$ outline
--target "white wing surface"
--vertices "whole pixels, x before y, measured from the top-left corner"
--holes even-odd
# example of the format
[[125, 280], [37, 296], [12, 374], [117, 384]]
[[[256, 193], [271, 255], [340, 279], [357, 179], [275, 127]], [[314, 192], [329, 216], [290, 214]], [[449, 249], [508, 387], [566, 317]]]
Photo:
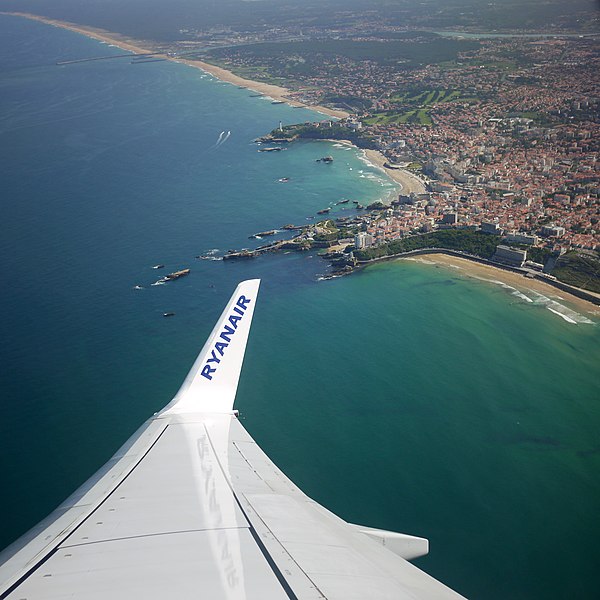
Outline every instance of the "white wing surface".
[[188, 412], [215, 412], [228, 413], [232, 411], [251, 323], [259, 287], [260, 280], [249, 280], [239, 284], [180, 389], [171, 403], [164, 409], [163, 414], [180, 414]]
[[105, 466], [45, 520], [0, 555], [0, 599], [16, 600], [169, 598], [221, 600], [326, 599], [330, 600], [462, 598], [457, 594], [405, 560], [427, 553], [427, 540], [347, 523], [307, 497], [270, 461], [238, 421], [232, 409], [259, 283], [256, 279], [239, 285], [176, 397], [163, 411], [149, 420]]

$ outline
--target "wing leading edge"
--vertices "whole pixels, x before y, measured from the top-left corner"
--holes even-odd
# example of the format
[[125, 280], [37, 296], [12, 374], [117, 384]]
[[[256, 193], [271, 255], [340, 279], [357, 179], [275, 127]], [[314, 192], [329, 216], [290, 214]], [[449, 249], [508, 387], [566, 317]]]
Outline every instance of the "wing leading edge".
[[129, 598], [135, 594], [151, 599], [175, 597], [239, 600], [324, 599], [332, 600], [462, 598], [456, 593], [404, 560], [427, 552], [427, 540], [349, 524], [307, 497], [270, 461], [238, 421], [232, 409], [259, 285], [258, 279], [240, 283], [173, 401], [144, 425], [105, 466], [45, 520], [0, 555], [0, 600], [77, 597], [82, 599]]
[[179, 414], [189, 412], [206, 412], [227, 413], [232, 411], [255, 305], [261, 280], [242, 281], [237, 287], [182, 385], [171, 403], [160, 414]]

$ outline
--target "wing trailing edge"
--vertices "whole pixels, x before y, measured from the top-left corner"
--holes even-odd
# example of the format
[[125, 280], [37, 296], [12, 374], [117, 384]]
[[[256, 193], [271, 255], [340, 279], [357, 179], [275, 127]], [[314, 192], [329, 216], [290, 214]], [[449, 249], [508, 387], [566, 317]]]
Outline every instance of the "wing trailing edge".
[[260, 279], [242, 281], [237, 287], [178, 392], [168, 406], [162, 411], [161, 415], [189, 413], [228, 413], [232, 411], [242, 366], [251, 323], [260, 285]]

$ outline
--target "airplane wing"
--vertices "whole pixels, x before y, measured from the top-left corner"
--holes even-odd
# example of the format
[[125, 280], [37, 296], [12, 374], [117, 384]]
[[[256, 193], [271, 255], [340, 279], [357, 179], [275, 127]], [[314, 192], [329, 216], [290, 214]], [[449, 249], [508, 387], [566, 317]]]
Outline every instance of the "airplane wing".
[[0, 555], [0, 599], [163, 599], [167, 598], [220, 600], [321, 599], [334, 600], [456, 598], [462, 597], [406, 561], [428, 552], [428, 540], [347, 523], [305, 495], [268, 458], [238, 421], [233, 404], [259, 285], [258, 279], [239, 284], [177, 395], [165, 409], [148, 420], [99, 472], [80, 488], [48, 517]]

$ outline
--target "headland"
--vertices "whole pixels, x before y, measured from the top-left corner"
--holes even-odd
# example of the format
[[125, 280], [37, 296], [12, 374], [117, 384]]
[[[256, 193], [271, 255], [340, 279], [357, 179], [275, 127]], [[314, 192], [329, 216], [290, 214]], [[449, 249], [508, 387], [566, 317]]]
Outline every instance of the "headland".
[[[224, 68], [196, 59], [187, 59], [174, 54], [162, 53], [150, 41], [142, 41], [97, 28], [22, 12], [9, 12], [4, 14], [25, 18], [72, 31], [136, 54], [152, 54], [159, 58], [188, 65], [208, 73], [220, 80], [248, 89], [277, 101], [285, 102], [293, 106], [302, 106], [329, 116], [343, 119], [349, 116], [348, 112], [319, 105], [310, 105], [289, 97], [290, 89], [241, 77]], [[361, 148], [351, 140], [345, 140], [322, 138], [332, 142], [347, 144], [361, 149], [369, 162], [381, 170], [393, 180], [401, 185], [403, 195], [421, 194], [426, 191], [424, 181], [406, 169], [390, 166], [388, 159], [380, 150], [373, 148]], [[468, 259], [453, 257], [443, 254], [429, 254], [436, 257], [435, 263], [459, 267], [470, 273], [483, 269], [488, 275], [509, 285], [525, 281], [523, 276], [492, 265], [483, 265]], [[594, 304], [562, 290], [572, 303], [583, 305], [590, 312], [594, 312]], [[529, 288], [540, 286], [547, 292], [557, 293], [551, 284], [529, 278], [526, 283]], [[327, 248], [325, 254], [331, 254], [331, 248]], [[390, 260], [401, 256], [389, 256]], [[291, 247], [287, 244], [281, 249]]]

